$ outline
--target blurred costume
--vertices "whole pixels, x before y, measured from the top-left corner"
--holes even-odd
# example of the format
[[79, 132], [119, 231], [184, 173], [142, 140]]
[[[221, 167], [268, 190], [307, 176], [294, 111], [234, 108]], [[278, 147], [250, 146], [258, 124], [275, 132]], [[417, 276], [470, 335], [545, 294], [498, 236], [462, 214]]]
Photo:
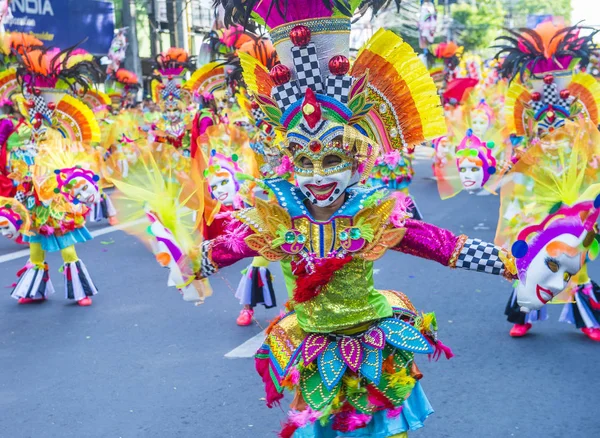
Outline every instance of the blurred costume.
[[[505, 55], [499, 73], [511, 80], [505, 103], [507, 130], [515, 147], [512, 161], [521, 170], [509, 175], [515, 194], [500, 218], [499, 229], [514, 227], [524, 217], [531, 221], [541, 221], [547, 212], [532, 213], [540, 195], [532, 197], [530, 192], [536, 188], [536, 175], [543, 175], [548, 172], [560, 176], [577, 170], [570, 157], [579, 136], [584, 134], [566, 126], [574, 121], [578, 123], [588, 122], [587, 132], [599, 123], [600, 86], [591, 74], [575, 70], [578, 64], [587, 64], [594, 48], [593, 39], [597, 29], [586, 36], [580, 36], [581, 26], [568, 27], [556, 26], [548, 21], [531, 30], [510, 31], [510, 36], [498, 38], [506, 44], [495, 46], [501, 49], [498, 56]], [[506, 310], [509, 321], [515, 324], [510, 334], [517, 337], [524, 336], [531, 327], [531, 322], [548, 318], [544, 308], [525, 314], [520, 312], [520, 306], [516, 304], [514, 291]], [[594, 168], [599, 153], [595, 150], [586, 150], [588, 174], [591, 178], [569, 182], [578, 195], [582, 194], [585, 188], [597, 178]], [[572, 206], [578, 200], [576, 195], [567, 200], [553, 190], [554, 184], [545, 185], [545, 197], [555, 192], [554, 201]], [[577, 290], [592, 291], [587, 275], [583, 274], [577, 278], [583, 284], [573, 287]], [[595, 340], [600, 340], [600, 335], [589, 329], [597, 328], [589, 318], [585, 334]], [[520, 160], [525, 160], [524, 165], [519, 167]], [[526, 171], [523, 166], [535, 167]], [[535, 148], [530, 156], [528, 150]], [[576, 302], [585, 303], [581, 298]]]
[[161, 149], [160, 144], [168, 144], [176, 149], [184, 156], [190, 156], [190, 132], [192, 118], [187, 109], [192, 105], [193, 96], [184, 85], [186, 72], [193, 69], [193, 60], [184, 49], [176, 48], [171, 48], [164, 53], [159, 54], [156, 58], [156, 66], [155, 75], [151, 84], [153, 101], [161, 106], [162, 118], [150, 127], [150, 141], [154, 143], [157, 150]]
[[66, 298], [77, 301], [80, 306], [91, 306], [91, 297], [98, 292], [84, 264], [77, 255], [73, 246], [93, 238], [85, 227], [85, 218], [90, 208], [99, 198], [98, 179], [98, 157], [90, 146], [100, 141], [100, 131], [93, 113], [78, 97], [85, 92], [98, 71], [91, 56], [83, 54], [73, 55], [73, 49], [61, 51], [36, 46], [20, 52], [17, 76], [23, 87], [20, 105], [31, 131], [31, 138], [27, 140], [31, 152], [30, 159], [13, 162], [15, 180], [18, 184], [15, 198], [27, 208], [32, 228], [22, 238], [30, 245], [30, 260], [18, 274], [19, 279], [11, 295], [23, 304], [45, 299], [54, 291], [45, 260], [45, 252], [60, 251], [64, 261], [65, 289]]

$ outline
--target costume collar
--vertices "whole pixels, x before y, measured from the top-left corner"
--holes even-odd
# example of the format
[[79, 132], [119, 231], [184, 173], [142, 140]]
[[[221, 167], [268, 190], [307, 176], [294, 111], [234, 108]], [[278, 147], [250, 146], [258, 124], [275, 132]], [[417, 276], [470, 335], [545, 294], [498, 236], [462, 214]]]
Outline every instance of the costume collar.
[[[298, 187], [286, 180], [281, 178], [271, 178], [263, 181], [273, 192], [277, 198], [280, 206], [287, 210], [292, 219], [303, 217], [307, 218], [312, 222], [317, 223], [304, 204], [306, 197]], [[327, 223], [339, 217], [353, 217], [363, 209], [365, 200], [375, 193], [382, 190], [387, 190], [382, 186], [372, 188], [368, 188], [361, 186], [354, 186], [346, 189], [347, 198], [341, 208], [333, 214], [329, 220], [322, 223]]]

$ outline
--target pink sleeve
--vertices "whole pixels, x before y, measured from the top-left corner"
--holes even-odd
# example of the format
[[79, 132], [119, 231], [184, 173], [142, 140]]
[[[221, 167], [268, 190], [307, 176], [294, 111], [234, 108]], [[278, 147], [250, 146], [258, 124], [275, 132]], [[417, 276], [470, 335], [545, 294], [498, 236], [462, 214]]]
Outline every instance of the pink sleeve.
[[405, 220], [406, 233], [400, 243], [392, 249], [408, 254], [435, 261], [446, 266], [454, 266], [457, 257], [464, 243], [466, 236], [457, 236], [449, 231], [421, 221], [410, 219]]
[[201, 135], [205, 133], [207, 128], [210, 126], [214, 125], [214, 122], [212, 118], [207, 116], [201, 119], [199, 125], [199, 135]]
[[200, 250], [200, 265], [199, 276], [203, 278], [207, 277], [213, 274], [223, 267], [229, 266], [245, 258], [255, 257], [259, 255], [256, 251], [252, 250], [245, 242], [245, 238], [254, 233], [251, 229], [237, 219], [233, 219], [228, 225], [224, 233], [211, 240], [205, 240], [202, 244]]

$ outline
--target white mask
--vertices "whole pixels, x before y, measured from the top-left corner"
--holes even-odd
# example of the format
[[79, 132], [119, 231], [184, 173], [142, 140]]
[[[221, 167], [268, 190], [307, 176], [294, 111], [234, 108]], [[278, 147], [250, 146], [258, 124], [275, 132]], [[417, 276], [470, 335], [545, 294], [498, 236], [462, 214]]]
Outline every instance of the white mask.
[[458, 166], [459, 172], [459, 176], [464, 189], [468, 191], [472, 191], [481, 189], [483, 184], [484, 174], [482, 167], [471, 161], [467, 159], [462, 159]]
[[2, 236], [11, 240], [16, 240], [20, 234], [12, 222], [1, 217], [0, 218], [0, 233]]
[[582, 266], [581, 250], [575, 256], [570, 256], [563, 251], [551, 247], [564, 244], [572, 248], [579, 248], [582, 240], [570, 234], [562, 234], [547, 244], [532, 260], [526, 271], [525, 279], [519, 283], [516, 289], [518, 304], [526, 311], [538, 309], [565, 289], [571, 277], [579, 272]]
[[227, 172], [225, 172], [209, 176], [209, 181], [211, 192], [213, 197], [225, 205], [233, 205], [237, 191], [234, 178]]
[[352, 170], [348, 169], [340, 172], [328, 175], [315, 174], [312, 176], [304, 176], [296, 175], [297, 183], [303, 193], [311, 203], [319, 207], [325, 207], [330, 205], [345, 192], [352, 179]]
[[489, 128], [489, 122], [487, 116], [480, 112], [475, 114], [472, 118], [471, 125], [472, 130], [474, 135], [480, 139], [484, 139], [487, 132]]
[[85, 178], [81, 177], [75, 177], [70, 181], [73, 183], [73, 187], [70, 191], [70, 195], [71, 195], [73, 199], [77, 199], [81, 203], [90, 206], [94, 204], [100, 200], [100, 196], [99, 191], [97, 186], [89, 181]]

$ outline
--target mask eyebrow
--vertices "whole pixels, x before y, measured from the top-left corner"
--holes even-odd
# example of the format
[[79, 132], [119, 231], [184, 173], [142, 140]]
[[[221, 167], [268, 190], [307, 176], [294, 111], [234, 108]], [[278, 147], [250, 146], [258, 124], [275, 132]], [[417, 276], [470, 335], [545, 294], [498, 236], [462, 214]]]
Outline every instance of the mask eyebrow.
[[576, 248], [570, 246], [563, 242], [555, 241], [548, 244], [547, 249], [548, 254], [552, 257], [557, 257], [562, 254], [566, 254], [570, 257], [575, 257], [580, 251]]

